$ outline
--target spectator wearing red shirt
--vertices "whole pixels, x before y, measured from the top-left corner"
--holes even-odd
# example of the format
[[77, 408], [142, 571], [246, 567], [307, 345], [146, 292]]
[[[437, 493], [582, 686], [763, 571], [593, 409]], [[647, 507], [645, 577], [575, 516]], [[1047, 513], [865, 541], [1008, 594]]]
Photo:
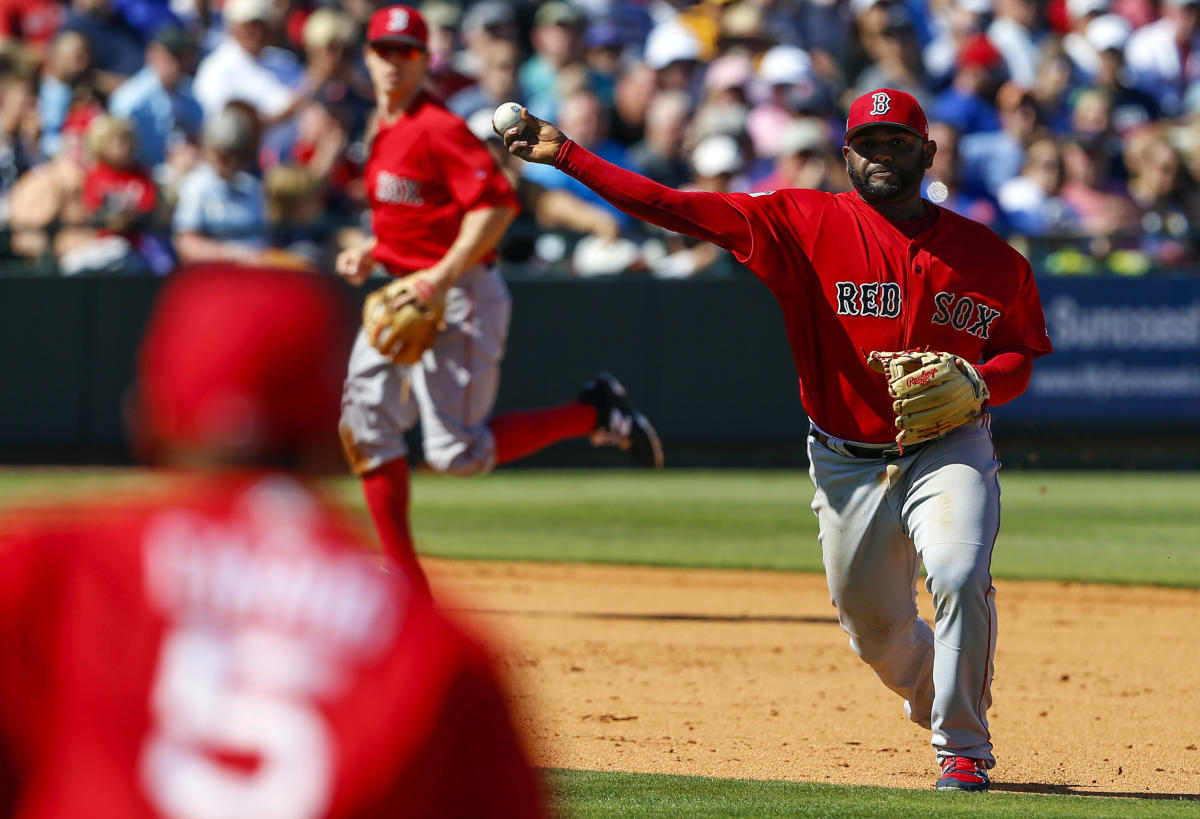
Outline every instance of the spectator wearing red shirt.
[[103, 116], [97, 118], [88, 129], [87, 144], [93, 163], [85, 176], [83, 187], [83, 202], [89, 214], [98, 220], [107, 232], [135, 241], [156, 207], [158, 199], [157, 189], [152, 178], [135, 160], [135, 140], [133, 126], [129, 120]]
[[91, 221], [101, 228], [97, 242], [110, 248], [111, 257], [103, 265], [108, 272], [141, 273], [153, 271], [162, 274], [168, 272], [175, 262], [162, 240], [155, 240], [149, 231], [159, 203], [158, 189], [149, 172], [136, 161], [136, 140], [133, 123], [128, 119], [100, 116], [90, 125], [87, 137], [88, 149], [92, 162], [84, 178], [82, 193], [83, 205]]

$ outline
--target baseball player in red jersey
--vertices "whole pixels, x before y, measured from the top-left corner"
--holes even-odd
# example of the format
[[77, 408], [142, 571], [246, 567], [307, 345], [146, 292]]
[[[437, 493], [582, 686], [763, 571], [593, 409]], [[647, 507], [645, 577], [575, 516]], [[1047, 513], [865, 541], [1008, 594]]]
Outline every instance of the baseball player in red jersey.
[[[994, 760], [987, 719], [997, 629], [989, 561], [999, 526], [998, 468], [984, 404], [1001, 405], [1025, 391], [1035, 357], [1052, 352], [1034, 278], [1028, 261], [987, 228], [920, 198], [920, 183], [937, 150], [916, 99], [898, 90], [878, 89], [856, 99], [849, 110], [843, 153], [854, 190], [837, 194], [795, 189], [746, 194], [673, 191], [599, 159], [541, 120], [522, 112], [536, 139], [532, 143], [511, 127], [503, 136], [511, 152], [529, 161], [554, 164], [635, 217], [727, 248], [771, 289], [781, 306], [811, 430], [809, 452], [822, 551], [831, 597], [854, 651], [902, 698], [911, 720], [931, 730], [940, 768], [938, 789], [986, 790]], [[903, 446], [913, 416], [890, 389], [906, 386], [879, 375], [891, 351], [939, 350], [975, 411], [948, 432]], [[916, 616], [915, 586], [923, 563], [934, 605], [934, 629]], [[908, 380], [920, 387], [927, 370]]]
[[326, 454], [337, 464], [336, 422], [347, 329], [343, 301], [318, 276], [257, 268], [212, 268], [179, 273], [167, 286], [144, 340], [137, 372], [141, 430], [155, 453], [179, 470], [158, 472], [152, 486], [135, 494], [7, 512], [0, 521], [0, 814], [24, 818], [93, 817], [100, 819], [315, 819], [319, 817], [539, 817], [547, 808], [483, 645], [439, 613], [401, 566], [386, 571], [338, 511], [324, 502], [298, 473], [280, 468]]
[[629, 450], [639, 464], [657, 469], [664, 461], [658, 437], [648, 420], [629, 406], [623, 386], [603, 372], [585, 386], [577, 399], [557, 407], [492, 416], [511, 311], [510, 295], [494, 264], [495, 246], [518, 210], [515, 194], [485, 146], [469, 130], [464, 121], [447, 110], [422, 87], [428, 71], [427, 26], [417, 10], [403, 5], [377, 10], [369, 20], [365, 58], [377, 96], [377, 131], [364, 172], [372, 210], [373, 237], [361, 246], [343, 251], [335, 261], [338, 274], [359, 285], [378, 267], [393, 276], [414, 278], [413, 289], [428, 301], [443, 293], [446, 303], [445, 328], [415, 366], [396, 365], [372, 346], [365, 333], [360, 335], [351, 354], [340, 427], [349, 463], [362, 478], [368, 506], [386, 550], [396, 559], [416, 566], [408, 519], [409, 481], [404, 433], [421, 420], [425, 461], [435, 470], [454, 475], [477, 475], [567, 438], [590, 435], [594, 444], [613, 444]]

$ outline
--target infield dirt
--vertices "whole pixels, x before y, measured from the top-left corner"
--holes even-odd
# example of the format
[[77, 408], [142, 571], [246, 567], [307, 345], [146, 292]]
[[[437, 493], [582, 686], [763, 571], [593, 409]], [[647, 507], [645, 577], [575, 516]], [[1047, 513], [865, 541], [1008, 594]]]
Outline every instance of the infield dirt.
[[[495, 638], [538, 764], [546, 767], [929, 788], [936, 774], [928, 733], [906, 719], [900, 702], [853, 653], [836, 621], [821, 575], [771, 572], [663, 569], [596, 565], [477, 562], [426, 559], [436, 595]], [[999, 636], [990, 720], [995, 748], [994, 790], [1150, 797], [1200, 796], [1200, 651], [1190, 635], [1200, 617], [1200, 591], [1000, 580], [996, 582]], [[932, 608], [923, 590], [917, 604], [927, 620]]]

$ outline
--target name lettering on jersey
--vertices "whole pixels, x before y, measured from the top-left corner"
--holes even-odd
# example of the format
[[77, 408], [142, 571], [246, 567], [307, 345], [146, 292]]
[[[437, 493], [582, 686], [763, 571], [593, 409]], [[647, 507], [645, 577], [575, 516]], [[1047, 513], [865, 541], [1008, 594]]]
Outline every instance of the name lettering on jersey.
[[376, 176], [375, 183], [375, 197], [377, 201], [392, 204], [419, 205], [424, 204], [420, 191], [420, 184], [414, 180], [400, 177], [386, 171], [379, 171]]
[[368, 657], [391, 639], [398, 615], [375, 565], [356, 554], [330, 554], [311, 541], [282, 542], [272, 531], [242, 520], [225, 521], [187, 510], [166, 511], [147, 523], [144, 542], [145, 580], [148, 595], [155, 607], [177, 621], [196, 617], [213, 624], [250, 623], [304, 639], [311, 639], [336, 651]]
[[935, 312], [932, 318], [934, 324], [949, 325], [955, 329], [965, 331], [980, 338], [987, 339], [990, 335], [992, 325], [1001, 315], [1001, 311], [969, 297], [943, 291], [934, 296]]
[[901, 305], [901, 294], [899, 284], [892, 282], [874, 282], [859, 284], [852, 282], [837, 282], [837, 311], [839, 315], [864, 316], [886, 318], [895, 318], [900, 315]]

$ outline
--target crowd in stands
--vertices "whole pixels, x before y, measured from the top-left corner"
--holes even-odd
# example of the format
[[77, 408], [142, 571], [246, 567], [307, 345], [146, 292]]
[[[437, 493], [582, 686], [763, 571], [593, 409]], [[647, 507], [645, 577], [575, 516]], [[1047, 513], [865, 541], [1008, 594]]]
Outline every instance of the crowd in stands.
[[[418, 4], [430, 28], [430, 86], [489, 145], [518, 188], [525, 209], [502, 243], [502, 260], [514, 271], [584, 275], [635, 272], [667, 278], [735, 273], [738, 265], [718, 249], [632, 221], [572, 179], [546, 166], [525, 165], [506, 155], [490, 128], [491, 113], [500, 102], [517, 100], [601, 157], [677, 188], [754, 192], [786, 187], [846, 191], [848, 183], [840, 154], [846, 106], [855, 95], [880, 86], [909, 91], [925, 106], [939, 151], [925, 182], [926, 198], [988, 224], [1030, 255], [1040, 273], [1134, 273], [1200, 267], [1200, 0], [554, 0], [535, 2], [429, 0]], [[372, 130], [373, 97], [362, 63], [362, 36], [375, 0], [0, 0], [0, 227], [0, 256], [64, 274], [95, 272], [167, 274], [183, 262], [235, 258], [328, 268], [334, 253], [369, 227], [361, 173]]]

